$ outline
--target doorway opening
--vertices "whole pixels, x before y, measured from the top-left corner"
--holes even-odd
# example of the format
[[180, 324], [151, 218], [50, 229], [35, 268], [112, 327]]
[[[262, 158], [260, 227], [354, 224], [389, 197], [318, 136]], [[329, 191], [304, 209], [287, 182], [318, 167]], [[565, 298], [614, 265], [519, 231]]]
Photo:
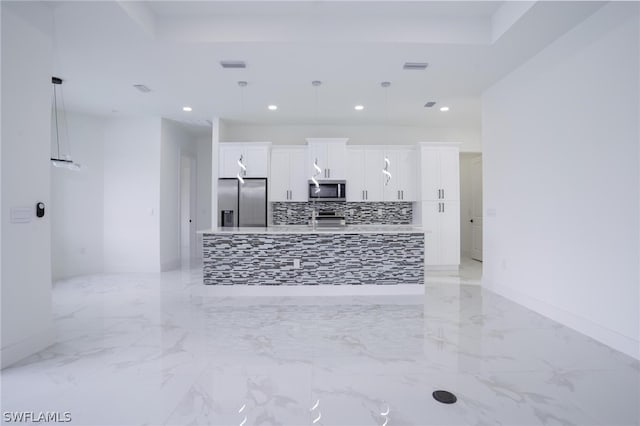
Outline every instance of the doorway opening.
[[483, 226], [482, 207], [482, 194], [483, 190], [482, 179], [482, 153], [460, 153], [460, 176], [461, 206], [460, 219], [461, 275], [467, 273], [472, 277], [480, 280], [482, 275], [482, 230]]

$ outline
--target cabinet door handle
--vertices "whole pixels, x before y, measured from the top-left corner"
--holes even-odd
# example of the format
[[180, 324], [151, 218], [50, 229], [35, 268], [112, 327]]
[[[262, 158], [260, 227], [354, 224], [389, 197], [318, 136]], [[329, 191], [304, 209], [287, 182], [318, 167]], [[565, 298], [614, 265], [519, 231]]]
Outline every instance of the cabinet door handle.
[[362, 191], [362, 200], [366, 199], [365, 198], [365, 194], [364, 196], [365, 191], [363, 189]]
[[401, 190], [401, 199], [404, 200], [404, 192], [405, 191]]
[[[445, 199], [445, 191], [446, 190], [442, 189], [442, 198]], [[443, 210], [444, 212], [444, 209]]]
[[365, 199], [368, 200], [368, 190], [365, 190]]
[[328, 173], [328, 176], [326, 177], [331, 178], [330, 169], [330, 168], [327, 169]]
[[400, 190], [398, 190], [397, 193], [397, 199], [400, 200], [401, 199], [400, 194]]
[[445, 210], [445, 205], [446, 204], [442, 203], [442, 211], [444, 214]]

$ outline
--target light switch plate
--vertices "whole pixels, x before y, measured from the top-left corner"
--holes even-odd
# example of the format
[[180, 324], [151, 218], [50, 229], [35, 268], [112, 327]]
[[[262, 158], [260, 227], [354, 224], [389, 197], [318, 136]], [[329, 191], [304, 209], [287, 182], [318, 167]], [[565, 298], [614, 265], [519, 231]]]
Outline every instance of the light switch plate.
[[27, 223], [31, 222], [33, 215], [33, 209], [29, 207], [12, 207], [10, 210], [10, 223]]

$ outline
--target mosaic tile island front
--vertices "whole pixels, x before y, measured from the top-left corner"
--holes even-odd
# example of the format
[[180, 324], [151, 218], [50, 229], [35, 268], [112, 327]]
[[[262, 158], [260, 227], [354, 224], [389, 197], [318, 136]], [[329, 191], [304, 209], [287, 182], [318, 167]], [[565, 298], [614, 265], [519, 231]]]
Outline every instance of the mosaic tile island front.
[[424, 231], [420, 228], [408, 225], [380, 225], [376, 226], [352, 225], [336, 230], [316, 229], [304, 226], [275, 226], [264, 228], [220, 228], [203, 232], [203, 282], [208, 285], [299, 285], [424, 284]]

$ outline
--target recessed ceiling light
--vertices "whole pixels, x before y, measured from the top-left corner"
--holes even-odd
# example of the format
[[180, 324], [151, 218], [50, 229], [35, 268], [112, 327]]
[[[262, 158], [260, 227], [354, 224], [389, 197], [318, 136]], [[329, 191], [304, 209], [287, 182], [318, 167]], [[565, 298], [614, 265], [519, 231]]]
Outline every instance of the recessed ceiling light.
[[441, 113], [442, 112], [445, 112], [449, 111], [449, 107], [448, 106], [444, 106], [440, 108]]
[[405, 70], [424, 70], [428, 67], [428, 63], [424, 62], [406, 62], [403, 66], [404, 71]]
[[268, 109], [272, 111], [274, 111], [278, 109], [277, 105], [268, 105]]
[[364, 106], [362, 105], [357, 105], [353, 108], [358, 111], [362, 111], [364, 108]]
[[185, 106], [181, 109], [184, 109], [182, 110], [186, 112], [190, 112], [192, 111], [192, 107], [186, 106]]
[[436, 103], [435, 101], [431, 101], [427, 102], [424, 106], [424, 107], [428, 107], [429, 108], [433, 107]]

